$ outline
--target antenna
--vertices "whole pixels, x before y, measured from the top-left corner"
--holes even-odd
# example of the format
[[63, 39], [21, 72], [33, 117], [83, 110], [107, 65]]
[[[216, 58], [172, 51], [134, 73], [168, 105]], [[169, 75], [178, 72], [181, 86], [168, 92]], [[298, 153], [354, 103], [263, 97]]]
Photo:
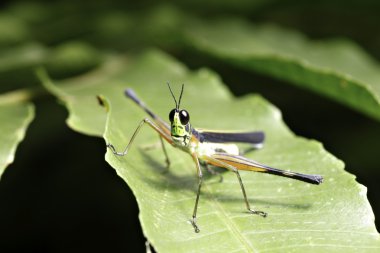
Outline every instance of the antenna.
[[181, 100], [183, 93], [184, 88], [184, 84], [182, 84], [181, 92], [180, 94], [178, 104], [177, 101], [171, 89], [169, 82], [167, 82], [167, 84], [171, 93], [172, 96], [174, 100], [176, 105], [176, 109], [179, 110], [179, 108]]
[[169, 82], [167, 82], [167, 84], [171, 93], [172, 96], [174, 100], [176, 105], [176, 109], [178, 110], [179, 108], [179, 104], [178, 106], [177, 101], [171, 89]]
[[181, 92], [180, 95], [178, 105], [178, 109], [179, 109], [182, 96], [184, 88], [184, 84], [182, 84]]

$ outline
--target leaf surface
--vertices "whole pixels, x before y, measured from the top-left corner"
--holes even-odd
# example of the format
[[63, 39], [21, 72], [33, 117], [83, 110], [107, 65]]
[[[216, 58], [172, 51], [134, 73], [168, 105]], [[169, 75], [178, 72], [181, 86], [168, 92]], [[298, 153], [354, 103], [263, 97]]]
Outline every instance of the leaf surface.
[[250, 24], [241, 20], [228, 19], [211, 22], [192, 22], [185, 33], [186, 43], [203, 52], [250, 70], [261, 72], [280, 79], [286, 80], [290, 83], [315, 92], [331, 98], [373, 118], [380, 120], [380, 68], [378, 63], [351, 41], [341, 39], [320, 41], [313, 41], [306, 38], [300, 33], [271, 25], [258, 25]]
[[[248, 153], [247, 157], [275, 167], [305, 173], [322, 174], [326, 182], [318, 186], [270, 175], [242, 171], [241, 175], [252, 206], [256, 209], [268, 212], [269, 216], [264, 218], [247, 213], [238, 181], [232, 172], [223, 173], [224, 182], [219, 183], [217, 178], [206, 173], [198, 210], [198, 224], [202, 232], [196, 234], [189, 222], [194, 205], [197, 180], [195, 167], [189, 155], [166, 144], [171, 162], [170, 170], [165, 169], [164, 156], [159, 144], [158, 135], [147, 126], [142, 128], [127, 156], [119, 158], [108, 151], [105, 158], [135, 193], [140, 210], [140, 219], [144, 233], [158, 252], [346, 252], [378, 252], [380, 248], [379, 236], [374, 225], [374, 217], [366, 196], [366, 188], [356, 182], [354, 176], [344, 171], [344, 164], [323, 149], [320, 143], [295, 136], [283, 122], [279, 111], [259, 95], [249, 95], [240, 99], [233, 98], [215, 74], [205, 69], [193, 72], [186, 69], [183, 65], [159, 51], [149, 51], [136, 60], [131, 59], [110, 61], [104, 68], [82, 78], [58, 84], [49, 83], [46, 79], [44, 84], [65, 102], [70, 112], [69, 125], [80, 132], [98, 136], [102, 135], [120, 151], [125, 147], [139, 123], [147, 115], [132, 101], [124, 97], [124, 89], [129, 86], [157, 115], [166, 120], [169, 112], [175, 105], [165, 83], [170, 81], [175, 94], [179, 94], [180, 84], [186, 83], [181, 106], [189, 111], [193, 126], [214, 129], [243, 130], [264, 130], [267, 136], [265, 148]], [[102, 95], [105, 99], [105, 108], [96, 104], [95, 95]]]
[[6, 167], [13, 162], [17, 146], [21, 142], [25, 135], [27, 128], [34, 117], [34, 105], [27, 103], [16, 103], [12, 104], [0, 104], [0, 143], [1, 141], [0, 150], [0, 178], [4, 171]]

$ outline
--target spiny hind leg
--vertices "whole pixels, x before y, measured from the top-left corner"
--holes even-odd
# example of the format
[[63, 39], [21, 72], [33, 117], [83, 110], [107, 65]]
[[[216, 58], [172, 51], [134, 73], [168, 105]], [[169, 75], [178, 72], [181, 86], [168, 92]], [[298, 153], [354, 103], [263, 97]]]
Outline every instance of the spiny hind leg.
[[242, 181], [240, 174], [236, 168], [235, 167], [233, 172], [237, 175], [237, 176], [239, 183], [241, 187], [242, 192], [245, 200], [246, 206], [248, 210], [250, 213], [259, 215], [266, 218], [267, 214], [266, 212], [254, 210], [251, 208], [247, 198], [246, 193], [243, 182]]
[[[238, 179], [242, 192], [246, 206], [247, 209], [250, 213], [259, 215], [263, 217], [267, 217], [267, 213], [262, 211], [258, 211], [251, 208], [248, 200], [244, 185], [241, 178], [240, 174], [237, 168], [231, 165], [226, 162], [219, 160], [211, 156], [205, 156], [201, 158], [205, 160], [209, 163], [216, 166], [220, 167], [225, 168], [235, 173]], [[219, 158], [220, 157], [223, 155], [219, 154]], [[228, 159], [225, 160], [228, 161]]]

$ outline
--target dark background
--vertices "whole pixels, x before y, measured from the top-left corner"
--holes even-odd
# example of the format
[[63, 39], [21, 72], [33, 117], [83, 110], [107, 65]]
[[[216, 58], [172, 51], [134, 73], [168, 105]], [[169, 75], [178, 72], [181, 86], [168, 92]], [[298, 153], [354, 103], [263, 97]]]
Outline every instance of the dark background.
[[[380, 123], [330, 100], [261, 74], [245, 71], [173, 44], [170, 34], [150, 27], [149, 15], [157, 6], [168, 3], [164, 1], [143, 1], [137, 3], [125, 1], [77, 1], [2, 1], [1, 6], [0, 23], [4, 15], [20, 21], [27, 30], [8, 40], [0, 38], [0, 56], [32, 41], [39, 43], [48, 51], [47, 57], [33, 63], [17, 65], [14, 71], [0, 72], [0, 93], [23, 87], [37, 87], [38, 82], [33, 73], [34, 66], [44, 65], [56, 80], [83, 73], [103, 63], [103, 54], [108, 51], [135, 54], [149, 46], [160, 47], [194, 69], [206, 66], [218, 72], [234, 94], [238, 96], [254, 92], [262, 95], [281, 110], [285, 121], [296, 134], [321, 141], [326, 149], [346, 163], [346, 169], [357, 176], [357, 181], [368, 187], [368, 197], [375, 214], [380, 214], [380, 202], [376, 196], [380, 193], [379, 178]], [[36, 117], [17, 151], [15, 162], [7, 168], [0, 181], [0, 252], [103, 252], [108, 251], [145, 252], [144, 240], [138, 219], [138, 211], [135, 199], [128, 187], [104, 160], [105, 148], [103, 139], [86, 136], [70, 130], [65, 123], [68, 111], [51, 96], [35, 97]], [[375, 1], [315, 1], [311, 4], [306, 1], [206, 1], [176, 1], [179, 9], [198, 17], [209, 18], [227, 15], [236, 15], [255, 22], [270, 22], [301, 31], [312, 39], [322, 39], [336, 37], [346, 37], [356, 42], [375, 58], [380, 59], [380, 35], [378, 27], [380, 23], [380, 4]], [[104, 35], [99, 32], [97, 18], [105, 13], [115, 17], [116, 22], [110, 24]], [[77, 61], [81, 54], [61, 59], [60, 54], [66, 55], [67, 48], [85, 53], [86, 61]], [[124, 29], [132, 30], [135, 36], [132, 40], [125, 41]]]

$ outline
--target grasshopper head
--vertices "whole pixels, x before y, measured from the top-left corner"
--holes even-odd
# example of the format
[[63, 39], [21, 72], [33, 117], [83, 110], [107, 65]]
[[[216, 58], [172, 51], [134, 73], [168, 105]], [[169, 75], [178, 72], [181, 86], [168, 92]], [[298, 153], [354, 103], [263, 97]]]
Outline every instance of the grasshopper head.
[[169, 84], [168, 85], [171, 93], [173, 97], [176, 104], [176, 108], [172, 109], [170, 113], [169, 114], [169, 118], [171, 125], [171, 136], [175, 144], [184, 147], [188, 146], [189, 142], [191, 138], [191, 130], [190, 117], [189, 113], [185, 110], [180, 110], [180, 108], [179, 108], [184, 86], [183, 84], [178, 104], [177, 102]]

